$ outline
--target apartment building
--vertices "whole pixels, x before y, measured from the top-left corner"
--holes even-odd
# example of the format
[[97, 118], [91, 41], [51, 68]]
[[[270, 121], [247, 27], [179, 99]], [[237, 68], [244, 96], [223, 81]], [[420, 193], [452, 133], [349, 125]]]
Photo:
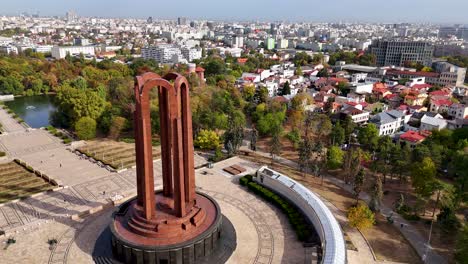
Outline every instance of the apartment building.
[[404, 66], [405, 62], [413, 62], [420, 63], [426, 66], [431, 66], [434, 47], [433, 45], [427, 42], [407, 41], [396, 41], [376, 40], [369, 47], [369, 52], [376, 56], [376, 62], [377, 66], [389, 66], [393, 65], [400, 66]]

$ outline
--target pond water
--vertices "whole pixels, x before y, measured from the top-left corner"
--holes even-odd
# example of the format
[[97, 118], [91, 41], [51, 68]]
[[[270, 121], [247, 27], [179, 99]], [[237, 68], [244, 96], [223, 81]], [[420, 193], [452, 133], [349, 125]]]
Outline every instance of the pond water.
[[6, 105], [11, 109], [27, 123], [30, 127], [35, 128], [45, 127], [50, 125], [50, 118], [53, 113], [56, 109], [52, 102], [53, 96], [51, 95], [37, 95], [33, 96], [29, 96], [17, 97], [12, 101], [5, 102]]

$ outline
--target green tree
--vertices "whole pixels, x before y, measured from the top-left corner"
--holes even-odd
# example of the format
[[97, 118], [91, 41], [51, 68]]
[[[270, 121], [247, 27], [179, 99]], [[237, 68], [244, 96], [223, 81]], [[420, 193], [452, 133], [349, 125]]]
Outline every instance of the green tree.
[[312, 141], [308, 138], [304, 137], [300, 143], [299, 146], [299, 163], [301, 171], [306, 171], [306, 168], [308, 168], [309, 163], [312, 156], [313, 149], [313, 145]]
[[333, 146], [331, 147], [330, 147], [327, 153], [327, 167], [330, 169], [337, 169], [341, 166], [343, 162], [343, 158], [344, 154], [342, 150], [338, 147], [337, 146]]
[[272, 162], [274, 160], [276, 156], [279, 156], [281, 152], [282, 144], [280, 140], [280, 132], [278, 131], [274, 131], [272, 137], [270, 144], [270, 154], [272, 158]]
[[362, 167], [356, 175], [354, 179], [353, 189], [354, 195], [356, 199], [356, 205], [358, 205], [359, 201], [359, 196], [362, 191], [364, 180], [365, 175], [364, 174], [364, 169], [363, 171]]
[[295, 74], [299, 76], [303, 76], [303, 72], [301, 66], [299, 66], [301, 65], [297, 66], [295, 73]]
[[322, 69], [318, 72], [317, 77], [329, 77], [329, 73], [327, 69], [325, 68]]
[[339, 146], [343, 144], [345, 140], [345, 129], [341, 126], [340, 122], [337, 122], [333, 127], [331, 133], [331, 137], [332, 143], [333, 145], [337, 145]]
[[61, 87], [57, 90], [57, 94], [56, 99], [58, 103], [59, 109], [60, 112], [68, 117], [72, 122], [72, 124], [82, 117], [89, 117], [95, 120], [100, 117], [108, 103], [101, 97], [95, 92], [82, 89], [78, 89], [70, 87], [65, 85]]
[[290, 95], [291, 93], [291, 91], [289, 81], [286, 81], [283, 86], [282, 90], [281, 91], [281, 95]]
[[79, 139], [84, 140], [89, 140], [95, 138], [96, 134], [96, 121], [90, 117], [85, 117], [80, 118], [76, 123], [75, 126], [75, 131]]
[[455, 258], [460, 264], [464, 264], [468, 263], [468, 224], [465, 224], [465, 225], [462, 230], [458, 234], [455, 252]]
[[343, 127], [345, 131], [345, 139], [347, 142], [350, 138], [350, 136], [353, 132], [356, 126], [352, 119], [349, 115], [347, 115], [343, 122]]
[[421, 199], [425, 200], [429, 199], [434, 192], [435, 188], [436, 178], [436, 169], [435, 165], [432, 160], [428, 156], [421, 161], [415, 164], [414, 165], [411, 171], [412, 184], [415, 190], [415, 192]]
[[371, 190], [371, 198], [370, 202], [369, 207], [373, 212], [380, 212], [380, 207], [382, 202], [383, 194], [382, 185], [382, 181], [380, 176], [376, 175], [374, 178], [375, 180]]
[[358, 138], [359, 143], [369, 148], [370, 149], [375, 149], [377, 146], [379, 137], [379, 133], [377, 127], [373, 124], [371, 123], [366, 126], [359, 129]]
[[352, 207], [348, 210], [347, 216], [349, 221], [349, 225], [356, 228], [360, 230], [364, 230], [369, 228], [373, 226], [375, 223], [375, 217], [373, 212], [364, 204], [359, 204], [358, 206]]

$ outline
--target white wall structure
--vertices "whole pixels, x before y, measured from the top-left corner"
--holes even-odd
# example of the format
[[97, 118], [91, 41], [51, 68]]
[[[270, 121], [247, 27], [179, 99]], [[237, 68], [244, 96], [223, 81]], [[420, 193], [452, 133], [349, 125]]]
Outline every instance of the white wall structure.
[[313, 225], [320, 238], [322, 245], [323, 256], [321, 264], [343, 264], [347, 263], [345, 242], [341, 228], [336, 219], [328, 208], [319, 197], [301, 184], [293, 180], [288, 177], [266, 167], [263, 167], [258, 170], [254, 180], [258, 183], [272, 190], [290, 201], [300, 208]]

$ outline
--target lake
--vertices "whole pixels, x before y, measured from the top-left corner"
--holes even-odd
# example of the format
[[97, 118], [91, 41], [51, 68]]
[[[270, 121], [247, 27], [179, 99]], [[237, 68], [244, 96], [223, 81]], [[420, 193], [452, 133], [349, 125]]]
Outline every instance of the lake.
[[33, 96], [29, 96], [17, 97], [12, 101], [8, 101], [4, 103], [11, 109], [27, 123], [30, 127], [35, 128], [46, 127], [50, 125], [50, 118], [52, 114], [56, 109], [52, 102], [53, 96], [51, 95], [37, 95]]

